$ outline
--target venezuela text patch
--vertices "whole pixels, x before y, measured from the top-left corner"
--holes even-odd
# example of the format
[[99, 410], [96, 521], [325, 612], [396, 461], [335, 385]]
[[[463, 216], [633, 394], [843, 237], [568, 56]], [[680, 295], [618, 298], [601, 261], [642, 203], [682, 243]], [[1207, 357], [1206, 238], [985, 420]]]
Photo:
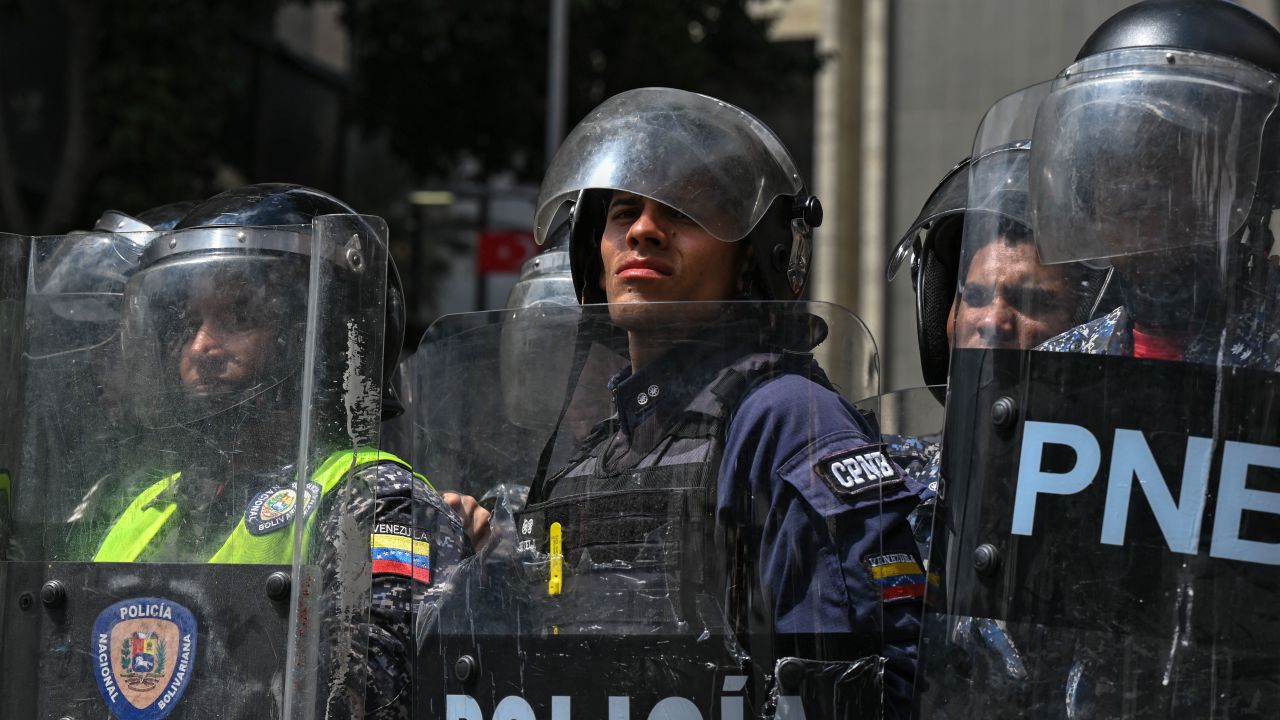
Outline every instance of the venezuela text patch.
[[376, 523], [371, 538], [372, 571], [374, 575], [385, 574], [401, 575], [423, 583], [430, 583], [431, 575], [430, 553], [431, 549], [427, 535], [408, 526], [394, 523]]
[[898, 600], [923, 597], [925, 590], [925, 576], [917, 560], [907, 553], [891, 553], [867, 557], [864, 561], [873, 585], [879, 588], [882, 601], [887, 602]]

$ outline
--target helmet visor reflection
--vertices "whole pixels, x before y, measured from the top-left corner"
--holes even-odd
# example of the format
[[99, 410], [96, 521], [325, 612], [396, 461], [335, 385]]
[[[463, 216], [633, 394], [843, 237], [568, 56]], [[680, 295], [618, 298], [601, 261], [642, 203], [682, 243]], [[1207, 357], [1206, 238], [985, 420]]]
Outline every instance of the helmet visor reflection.
[[789, 153], [771, 130], [749, 113], [708, 96], [666, 88], [643, 88], [618, 94], [595, 109], [568, 135], [549, 167], [537, 200], [536, 239], [541, 245], [547, 238], [559, 207], [586, 189], [622, 190], [653, 199], [686, 214], [716, 238], [728, 242], [740, 240], [754, 228], [778, 196], [796, 194], [801, 188], [800, 176]]
[[1238, 232], [1248, 218], [1256, 191], [1264, 125], [1276, 106], [1276, 85], [1272, 77], [1257, 69], [1221, 59], [1187, 53], [1119, 51], [1079, 64], [1079, 72], [1067, 71], [1040, 108], [1032, 142], [1031, 192], [1037, 240], [1043, 262], [1054, 263], [1114, 257], [1163, 249], [1216, 244]]
[[[302, 372], [306, 321], [305, 293], [295, 288], [306, 287], [308, 266], [304, 257], [251, 254], [221, 254], [187, 258], [146, 269], [132, 279], [126, 291], [126, 313], [123, 335], [126, 359], [139, 382], [133, 393], [138, 414], [150, 427], [168, 427], [210, 419], [238, 406], [249, 412], [271, 413], [299, 397], [296, 385]], [[227, 423], [246, 423], [244, 413], [227, 414]]]

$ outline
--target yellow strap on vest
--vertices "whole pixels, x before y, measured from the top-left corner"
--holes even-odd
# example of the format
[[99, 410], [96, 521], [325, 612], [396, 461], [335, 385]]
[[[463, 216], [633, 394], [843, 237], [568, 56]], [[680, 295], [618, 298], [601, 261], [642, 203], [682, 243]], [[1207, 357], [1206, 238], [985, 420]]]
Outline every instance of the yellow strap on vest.
[[[154, 500], [179, 476], [175, 474], [165, 478], [148, 488], [133, 501], [113, 526], [94, 557], [97, 562], [133, 562], [143, 553], [178, 508], [175, 502]], [[216, 563], [269, 564], [292, 564], [295, 528], [291, 523], [271, 532], [260, 535], [251, 534], [242, 515], [224, 544], [207, 562]], [[382, 462], [393, 462], [408, 468], [408, 464], [392, 454], [377, 450], [363, 450], [359, 452], [344, 451], [330, 455], [312, 477], [310, 481], [320, 486], [321, 496], [314, 501], [312, 513], [306, 517], [304, 531], [308, 540], [314, 524], [315, 510], [323, 498], [342, 483], [352, 472], [365, 465]], [[300, 501], [295, 498], [295, 519], [299, 511], [305, 513], [307, 504], [305, 497]], [[421, 474], [414, 474], [430, 488], [430, 483]]]

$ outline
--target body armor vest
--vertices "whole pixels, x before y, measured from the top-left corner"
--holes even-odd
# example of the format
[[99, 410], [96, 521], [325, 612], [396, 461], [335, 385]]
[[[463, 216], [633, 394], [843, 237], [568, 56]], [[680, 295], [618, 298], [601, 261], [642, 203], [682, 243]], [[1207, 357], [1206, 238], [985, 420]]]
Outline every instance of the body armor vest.
[[[556, 628], [571, 627], [594, 632], [670, 632], [733, 631], [725, 612], [746, 599], [725, 598], [729, 577], [755, 571], [753, 562], [745, 569], [715, 519], [715, 498], [727, 428], [740, 402], [752, 388], [783, 373], [809, 374], [810, 355], [786, 352], [747, 354], [722, 371], [688, 403], [654, 447], [637, 461], [617, 451], [619, 423], [616, 417], [597, 426], [565, 468], [532, 491], [530, 504], [521, 515], [519, 524], [525, 543], [549, 554], [547, 601], [541, 619]], [[741, 586], [758, 585], [751, 574]]]

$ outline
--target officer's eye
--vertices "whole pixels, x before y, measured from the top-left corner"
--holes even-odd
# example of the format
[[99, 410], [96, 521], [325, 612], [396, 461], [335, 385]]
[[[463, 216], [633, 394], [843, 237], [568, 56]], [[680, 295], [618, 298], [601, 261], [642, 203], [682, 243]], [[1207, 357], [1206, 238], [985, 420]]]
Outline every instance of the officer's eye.
[[627, 203], [625, 204], [616, 204], [611, 207], [609, 211], [608, 218], [609, 222], [614, 223], [622, 222], [629, 223], [633, 221], [639, 214], [636, 206], [632, 204]]
[[1011, 293], [1010, 304], [1022, 314], [1030, 316], [1037, 316], [1056, 311], [1060, 308], [1054, 294], [1042, 288], [1028, 287]]
[[993, 290], [991, 286], [971, 283], [965, 286], [961, 298], [962, 302], [967, 306], [977, 308], [986, 306], [991, 303], [993, 296]]

